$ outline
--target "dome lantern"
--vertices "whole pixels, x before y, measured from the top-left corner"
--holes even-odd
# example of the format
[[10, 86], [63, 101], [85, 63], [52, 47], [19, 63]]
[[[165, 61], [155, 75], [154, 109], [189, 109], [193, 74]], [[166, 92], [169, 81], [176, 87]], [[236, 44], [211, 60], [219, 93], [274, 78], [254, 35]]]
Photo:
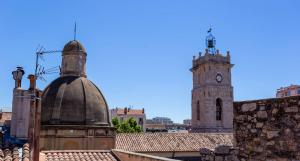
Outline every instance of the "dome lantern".
[[86, 77], [86, 51], [82, 44], [78, 41], [76, 40], [72, 40], [65, 45], [62, 52], [62, 57], [61, 72], [61, 76], [79, 76]]

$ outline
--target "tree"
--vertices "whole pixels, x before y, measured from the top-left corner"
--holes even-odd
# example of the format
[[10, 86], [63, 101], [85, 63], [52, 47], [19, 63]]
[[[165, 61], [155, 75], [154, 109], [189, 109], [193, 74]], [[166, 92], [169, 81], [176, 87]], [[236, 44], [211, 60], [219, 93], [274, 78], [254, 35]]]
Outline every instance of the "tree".
[[117, 133], [137, 133], [142, 132], [142, 130], [141, 126], [137, 124], [136, 120], [132, 117], [130, 117], [130, 118], [123, 121], [121, 121], [116, 117], [115, 116], [112, 120], [113, 126], [117, 129]]

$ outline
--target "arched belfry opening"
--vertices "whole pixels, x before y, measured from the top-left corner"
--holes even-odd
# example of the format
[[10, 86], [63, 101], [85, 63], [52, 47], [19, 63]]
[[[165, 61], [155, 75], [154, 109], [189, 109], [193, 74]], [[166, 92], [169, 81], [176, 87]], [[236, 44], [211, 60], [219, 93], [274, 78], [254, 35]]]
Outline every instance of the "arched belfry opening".
[[221, 119], [222, 121], [222, 105], [223, 107], [222, 103], [222, 99], [221, 98], [217, 98], [216, 101], [216, 120], [220, 121]]

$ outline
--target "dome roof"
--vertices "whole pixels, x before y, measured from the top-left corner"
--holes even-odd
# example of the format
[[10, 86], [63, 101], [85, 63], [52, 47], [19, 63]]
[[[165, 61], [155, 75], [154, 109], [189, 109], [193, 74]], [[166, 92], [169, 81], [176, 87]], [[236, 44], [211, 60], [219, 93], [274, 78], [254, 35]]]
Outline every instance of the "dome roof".
[[81, 125], [104, 126], [110, 126], [108, 112], [108, 107], [104, 97], [99, 89], [90, 81], [84, 77], [72, 76], [63, 76], [53, 81], [44, 91], [42, 96], [41, 117], [41, 125]]
[[73, 40], [71, 41], [70, 41], [64, 46], [63, 51], [64, 52], [77, 51], [81, 51], [86, 52], [86, 51], [82, 44], [77, 40]]

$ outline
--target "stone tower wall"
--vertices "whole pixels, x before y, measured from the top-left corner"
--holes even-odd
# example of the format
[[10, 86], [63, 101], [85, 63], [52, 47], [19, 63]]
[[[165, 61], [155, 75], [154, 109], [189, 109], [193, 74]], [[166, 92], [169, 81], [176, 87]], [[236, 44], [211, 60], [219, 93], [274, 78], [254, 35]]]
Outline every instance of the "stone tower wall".
[[234, 133], [236, 141], [235, 147], [237, 151], [239, 160], [272, 161], [282, 160], [286, 161], [295, 160], [300, 160], [300, 96], [296, 97], [291, 97], [276, 99], [255, 100], [255, 101], [238, 102], [234, 103]]
[[[231, 85], [231, 67], [233, 66], [230, 62], [230, 57], [229, 52], [225, 57], [217, 52], [217, 54], [211, 54], [207, 53], [203, 56], [199, 56], [198, 58], [193, 60], [193, 67], [191, 70], [193, 73], [193, 79], [192, 102], [192, 127], [194, 132], [232, 132], [233, 108], [233, 89]], [[222, 101], [222, 120], [216, 120], [216, 101], [219, 97]], [[220, 83], [216, 81], [216, 74], [221, 74], [224, 79]], [[199, 102], [200, 110], [198, 110], [198, 100]], [[198, 114], [201, 117], [198, 120]]]

